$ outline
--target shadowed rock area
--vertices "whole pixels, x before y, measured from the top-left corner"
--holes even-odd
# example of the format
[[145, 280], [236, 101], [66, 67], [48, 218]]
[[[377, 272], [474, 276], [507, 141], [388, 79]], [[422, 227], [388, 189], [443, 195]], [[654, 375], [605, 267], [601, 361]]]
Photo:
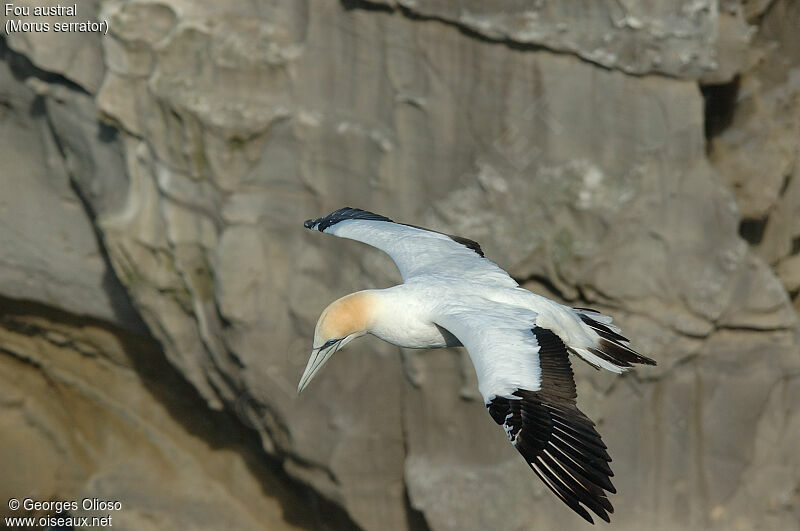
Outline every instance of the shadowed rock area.
[[301, 222], [347, 205], [476, 240], [489, 257], [531, 290], [578, 306], [592, 306], [613, 316], [637, 349], [659, 362], [620, 377], [574, 362], [580, 408], [596, 421], [614, 461], [613, 525], [618, 529], [800, 529], [800, 322], [800, 40], [800, 5], [790, 0], [643, 2], [507, 2], [423, 0], [211, 2], [103, 0], [79, 4], [80, 17], [109, 21], [110, 34], [11, 34], [0, 41], [0, 335], [0, 496], [46, 500], [94, 497], [122, 501], [117, 525], [124, 529], [570, 529], [582, 524], [533, 474], [484, 410], [468, 358], [461, 350], [406, 351], [367, 337], [336, 356], [300, 398], [295, 392], [319, 313], [330, 301], [352, 291], [390, 286], [400, 278], [390, 259], [372, 248], [306, 231]]

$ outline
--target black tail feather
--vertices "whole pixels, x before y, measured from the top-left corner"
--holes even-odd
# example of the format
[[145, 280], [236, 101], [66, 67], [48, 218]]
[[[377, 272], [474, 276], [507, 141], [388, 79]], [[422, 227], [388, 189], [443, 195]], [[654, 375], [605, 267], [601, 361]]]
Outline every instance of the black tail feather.
[[584, 313], [586, 311], [597, 313], [593, 310], [579, 308], [579, 315], [582, 321], [596, 332], [601, 337], [597, 348], [589, 349], [592, 353], [601, 358], [620, 367], [629, 368], [634, 364], [656, 365], [656, 361], [640, 354], [631, 348], [628, 344], [629, 340], [603, 323], [597, 321]]

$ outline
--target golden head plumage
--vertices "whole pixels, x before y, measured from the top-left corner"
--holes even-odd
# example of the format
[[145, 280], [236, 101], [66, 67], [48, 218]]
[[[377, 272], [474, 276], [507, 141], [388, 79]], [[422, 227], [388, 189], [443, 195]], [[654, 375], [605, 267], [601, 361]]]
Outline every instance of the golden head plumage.
[[314, 340], [314, 348], [319, 348], [326, 342], [332, 339], [343, 339], [352, 334], [367, 331], [374, 303], [373, 298], [369, 293], [362, 291], [345, 296], [333, 302], [322, 312], [316, 326]]
[[336, 352], [352, 340], [367, 333], [375, 314], [375, 303], [374, 296], [364, 290], [341, 298], [330, 304], [321, 314], [315, 329], [313, 349], [304, 373], [298, 385], [298, 394], [304, 389], [326, 361]]

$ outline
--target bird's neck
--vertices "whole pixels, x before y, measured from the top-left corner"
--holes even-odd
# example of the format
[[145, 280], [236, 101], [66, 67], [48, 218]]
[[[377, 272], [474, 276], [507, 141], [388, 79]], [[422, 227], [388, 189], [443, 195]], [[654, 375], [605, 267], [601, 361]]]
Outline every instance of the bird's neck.
[[373, 333], [377, 330], [382, 330], [393, 323], [399, 326], [408, 319], [405, 315], [409, 309], [409, 298], [405, 292], [404, 285], [399, 285], [384, 289], [373, 289], [361, 291], [348, 295], [337, 301], [338, 305], [336, 313], [344, 317], [351, 332]]

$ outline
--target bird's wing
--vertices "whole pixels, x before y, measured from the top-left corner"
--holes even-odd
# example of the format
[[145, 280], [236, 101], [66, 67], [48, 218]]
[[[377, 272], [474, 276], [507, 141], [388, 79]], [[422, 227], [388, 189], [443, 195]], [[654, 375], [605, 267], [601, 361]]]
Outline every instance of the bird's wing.
[[459, 339], [468, 351], [476, 370], [480, 390], [492, 418], [503, 427], [510, 441], [538, 476], [564, 503], [589, 522], [594, 523], [587, 508], [607, 522], [613, 510], [605, 492], [617, 492], [609, 479], [613, 474], [608, 464], [611, 460], [593, 422], [577, 408], [575, 383], [565, 344], [553, 331], [535, 325], [536, 313], [485, 301], [483, 305], [448, 306], [434, 320]]
[[338, 210], [324, 217], [305, 221], [306, 228], [362, 242], [384, 251], [391, 257], [397, 266], [404, 281], [413, 277], [427, 274], [444, 275], [451, 274], [460, 278], [468, 278], [502, 286], [514, 287], [518, 285], [503, 269], [484, 257], [480, 246], [474, 241], [413, 226], [397, 223], [386, 217], [362, 210], [347, 207]]

